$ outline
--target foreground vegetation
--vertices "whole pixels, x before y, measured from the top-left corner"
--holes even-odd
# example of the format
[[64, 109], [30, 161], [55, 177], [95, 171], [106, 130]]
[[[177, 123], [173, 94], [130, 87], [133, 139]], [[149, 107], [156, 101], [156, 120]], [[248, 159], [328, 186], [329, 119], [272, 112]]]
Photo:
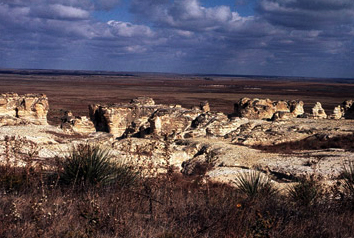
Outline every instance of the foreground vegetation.
[[353, 187], [354, 168], [352, 163], [343, 169], [343, 183], [337, 183], [331, 188], [325, 189], [313, 179], [304, 179], [286, 191], [278, 191], [267, 178], [257, 172], [241, 175], [235, 182], [235, 186], [209, 182], [203, 174], [186, 177], [168, 167], [166, 173], [154, 178], [145, 176], [127, 165], [112, 162], [112, 156], [107, 150], [86, 145], [81, 145], [73, 149], [70, 155], [48, 169], [44, 169], [43, 164], [27, 160], [24, 167], [18, 167], [7, 164], [0, 166], [0, 237], [349, 237], [354, 235], [354, 206]]

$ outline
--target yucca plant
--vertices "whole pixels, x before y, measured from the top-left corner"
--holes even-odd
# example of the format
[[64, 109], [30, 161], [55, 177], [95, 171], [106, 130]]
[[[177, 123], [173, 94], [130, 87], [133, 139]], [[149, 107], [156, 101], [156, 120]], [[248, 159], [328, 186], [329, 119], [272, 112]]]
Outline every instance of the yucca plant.
[[240, 192], [246, 195], [250, 198], [254, 198], [261, 195], [266, 196], [276, 194], [277, 190], [271, 183], [270, 179], [262, 173], [257, 171], [250, 171], [252, 172], [244, 173], [239, 173], [234, 182], [236, 186]]
[[120, 186], [129, 186], [134, 183], [138, 176], [131, 168], [123, 164], [119, 164], [112, 161], [113, 157], [111, 150], [103, 148], [99, 146], [86, 144], [72, 147], [70, 154], [65, 159], [63, 163], [63, 170], [59, 177], [64, 184], [85, 185], [106, 185], [114, 183], [119, 183]]
[[348, 165], [344, 167], [342, 174], [342, 176], [344, 180], [344, 186], [343, 184], [345, 194], [350, 198], [353, 199], [354, 197], [354, 164], [351, 160]]
[[290, 199], [294, 202], [299, 205], [306, 206], [313, 205], [320, 196], [321, 194], [321, 187], [319, 183], [315, 180], [313, 178], [307, 179], [303, 178], [305, 179], [300, 179], [298, 183], [288, 188], [288, 194]]

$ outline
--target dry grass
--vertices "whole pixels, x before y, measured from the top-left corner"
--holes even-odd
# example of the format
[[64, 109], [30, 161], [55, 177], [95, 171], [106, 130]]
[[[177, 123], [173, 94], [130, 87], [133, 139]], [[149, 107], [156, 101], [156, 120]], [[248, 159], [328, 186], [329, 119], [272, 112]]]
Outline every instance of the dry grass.
[[44, 175], [41, 170], [33, 170], [29, 182], [22, 180], [22, 185], [10, 188], [6, 186], [7, 180], [3, 180], [4, 176], [25, 178], [26, 169], [6, 170], [10, 168], [2, 167], [1, 176], [0, 217], [0, 237], [287, 237], [346, 237], [353, 236], [354, 230], [352, 223], [354, 219], [354, 211], [342, 201], [330, 199], [325, 195], [320, 202], [302, 209], [293, 203], [291, 199], [277, 194], [264, 197], [260, 196], [250, 200], [232, 187], [222, 184], [208, 182], [203, 184], [198, 177], [186, 177], [176, 173], [170, 173], [151, 179], [143, 179], [137, 187], [127, 189], [113, 185], [98, 188], [91, 186], [79, 191], [55, 183], [55, 176]]
[[296, 197], [274, 193], [256, 196], [250, 199], [248, 195], [229, 185], [210, 182], [200, 175], [185, 176], [168, 168], [167, 173], [154, 178], [150, 177], [141, 178], [134, 187], [126, 187], [118, 183], [96, 186], [83, 185], [82, 189], [60, 183], [60, 169], [54, 167], [50, 170], [43, 170], [43, 166], [39, 163], [31, 163], [27, 157], [28, 166], [20, 167], [7, 164], [0, 166], [0, 237], [350, 237], [354, 235], [354, 211], [352, 203], [348, 203], [345, 195], [337, 200], [337, 194], [340, 189], [346, 195], [345, 187], [339, 186], [318, 195], [315, 204], [311, 202], [302, 207], [295, 201]]

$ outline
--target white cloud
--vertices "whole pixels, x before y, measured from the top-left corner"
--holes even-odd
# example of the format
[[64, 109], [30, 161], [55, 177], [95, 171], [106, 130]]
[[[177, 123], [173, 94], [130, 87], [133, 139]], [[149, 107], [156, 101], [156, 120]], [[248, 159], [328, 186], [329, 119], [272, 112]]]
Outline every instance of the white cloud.
[[180, 30], [176, 30], [176, 33], [181, 36], [186, 37], [190, 37], [194, 35], [195, 34], [191, 31]]
[[54, 4], [49, 6], [49, 12], [53, 14], [52, 16], [53, 18], [68, 19], [87, 19], [89, 16], [90, 15], [88, 11], [82, 9], [69, 6], [67, 6], [59, 4]]
[[131, 23], [127, 22], [117, 21], [112, 20], [107, 22], [107, 23], [111, 28], [112, 33], [115, 35], [119, 36], [128, 37], [141, 36], [150, 37], [154, 36], [154, 34], [151, 29], [147, 26], [141, 25], [135, 25]]
[[179, 18], [184, 20], [199, 19], [203, 17], [204, 13], [204, 8], [201, 8], [199, 4], [198, 0], [182, 0], [178, 1], [175, 1], [175, 2], [174, 6], [170, 9], [170, 11], [174, 17]]
[[131, 45], [133, 46], [128, 46], [124, 48], [127, 52], [132, 53], [143, 53], [147, 51], [147, 48], [144, 47], [140, 45]]
[[206, 19], [212, 19], [221, 22], [225, 22], [229, 21], [233, 18], [232, 16], [232, 12], [231, 12], [229, 7], [227, 6], [221, 6], [213, 8], [208, 8], [204, 11], [206, 11]]

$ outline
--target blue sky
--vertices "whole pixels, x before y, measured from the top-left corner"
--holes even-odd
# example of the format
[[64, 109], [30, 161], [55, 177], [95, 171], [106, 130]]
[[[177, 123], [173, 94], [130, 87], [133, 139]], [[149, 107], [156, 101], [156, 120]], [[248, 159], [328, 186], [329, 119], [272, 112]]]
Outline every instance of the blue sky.
[[354, 77], [354, 0], [348, 0], [0, 0], [0, 68], [39, 68], [132, 71], [195, 73], [301, 76], [316, 77]]

